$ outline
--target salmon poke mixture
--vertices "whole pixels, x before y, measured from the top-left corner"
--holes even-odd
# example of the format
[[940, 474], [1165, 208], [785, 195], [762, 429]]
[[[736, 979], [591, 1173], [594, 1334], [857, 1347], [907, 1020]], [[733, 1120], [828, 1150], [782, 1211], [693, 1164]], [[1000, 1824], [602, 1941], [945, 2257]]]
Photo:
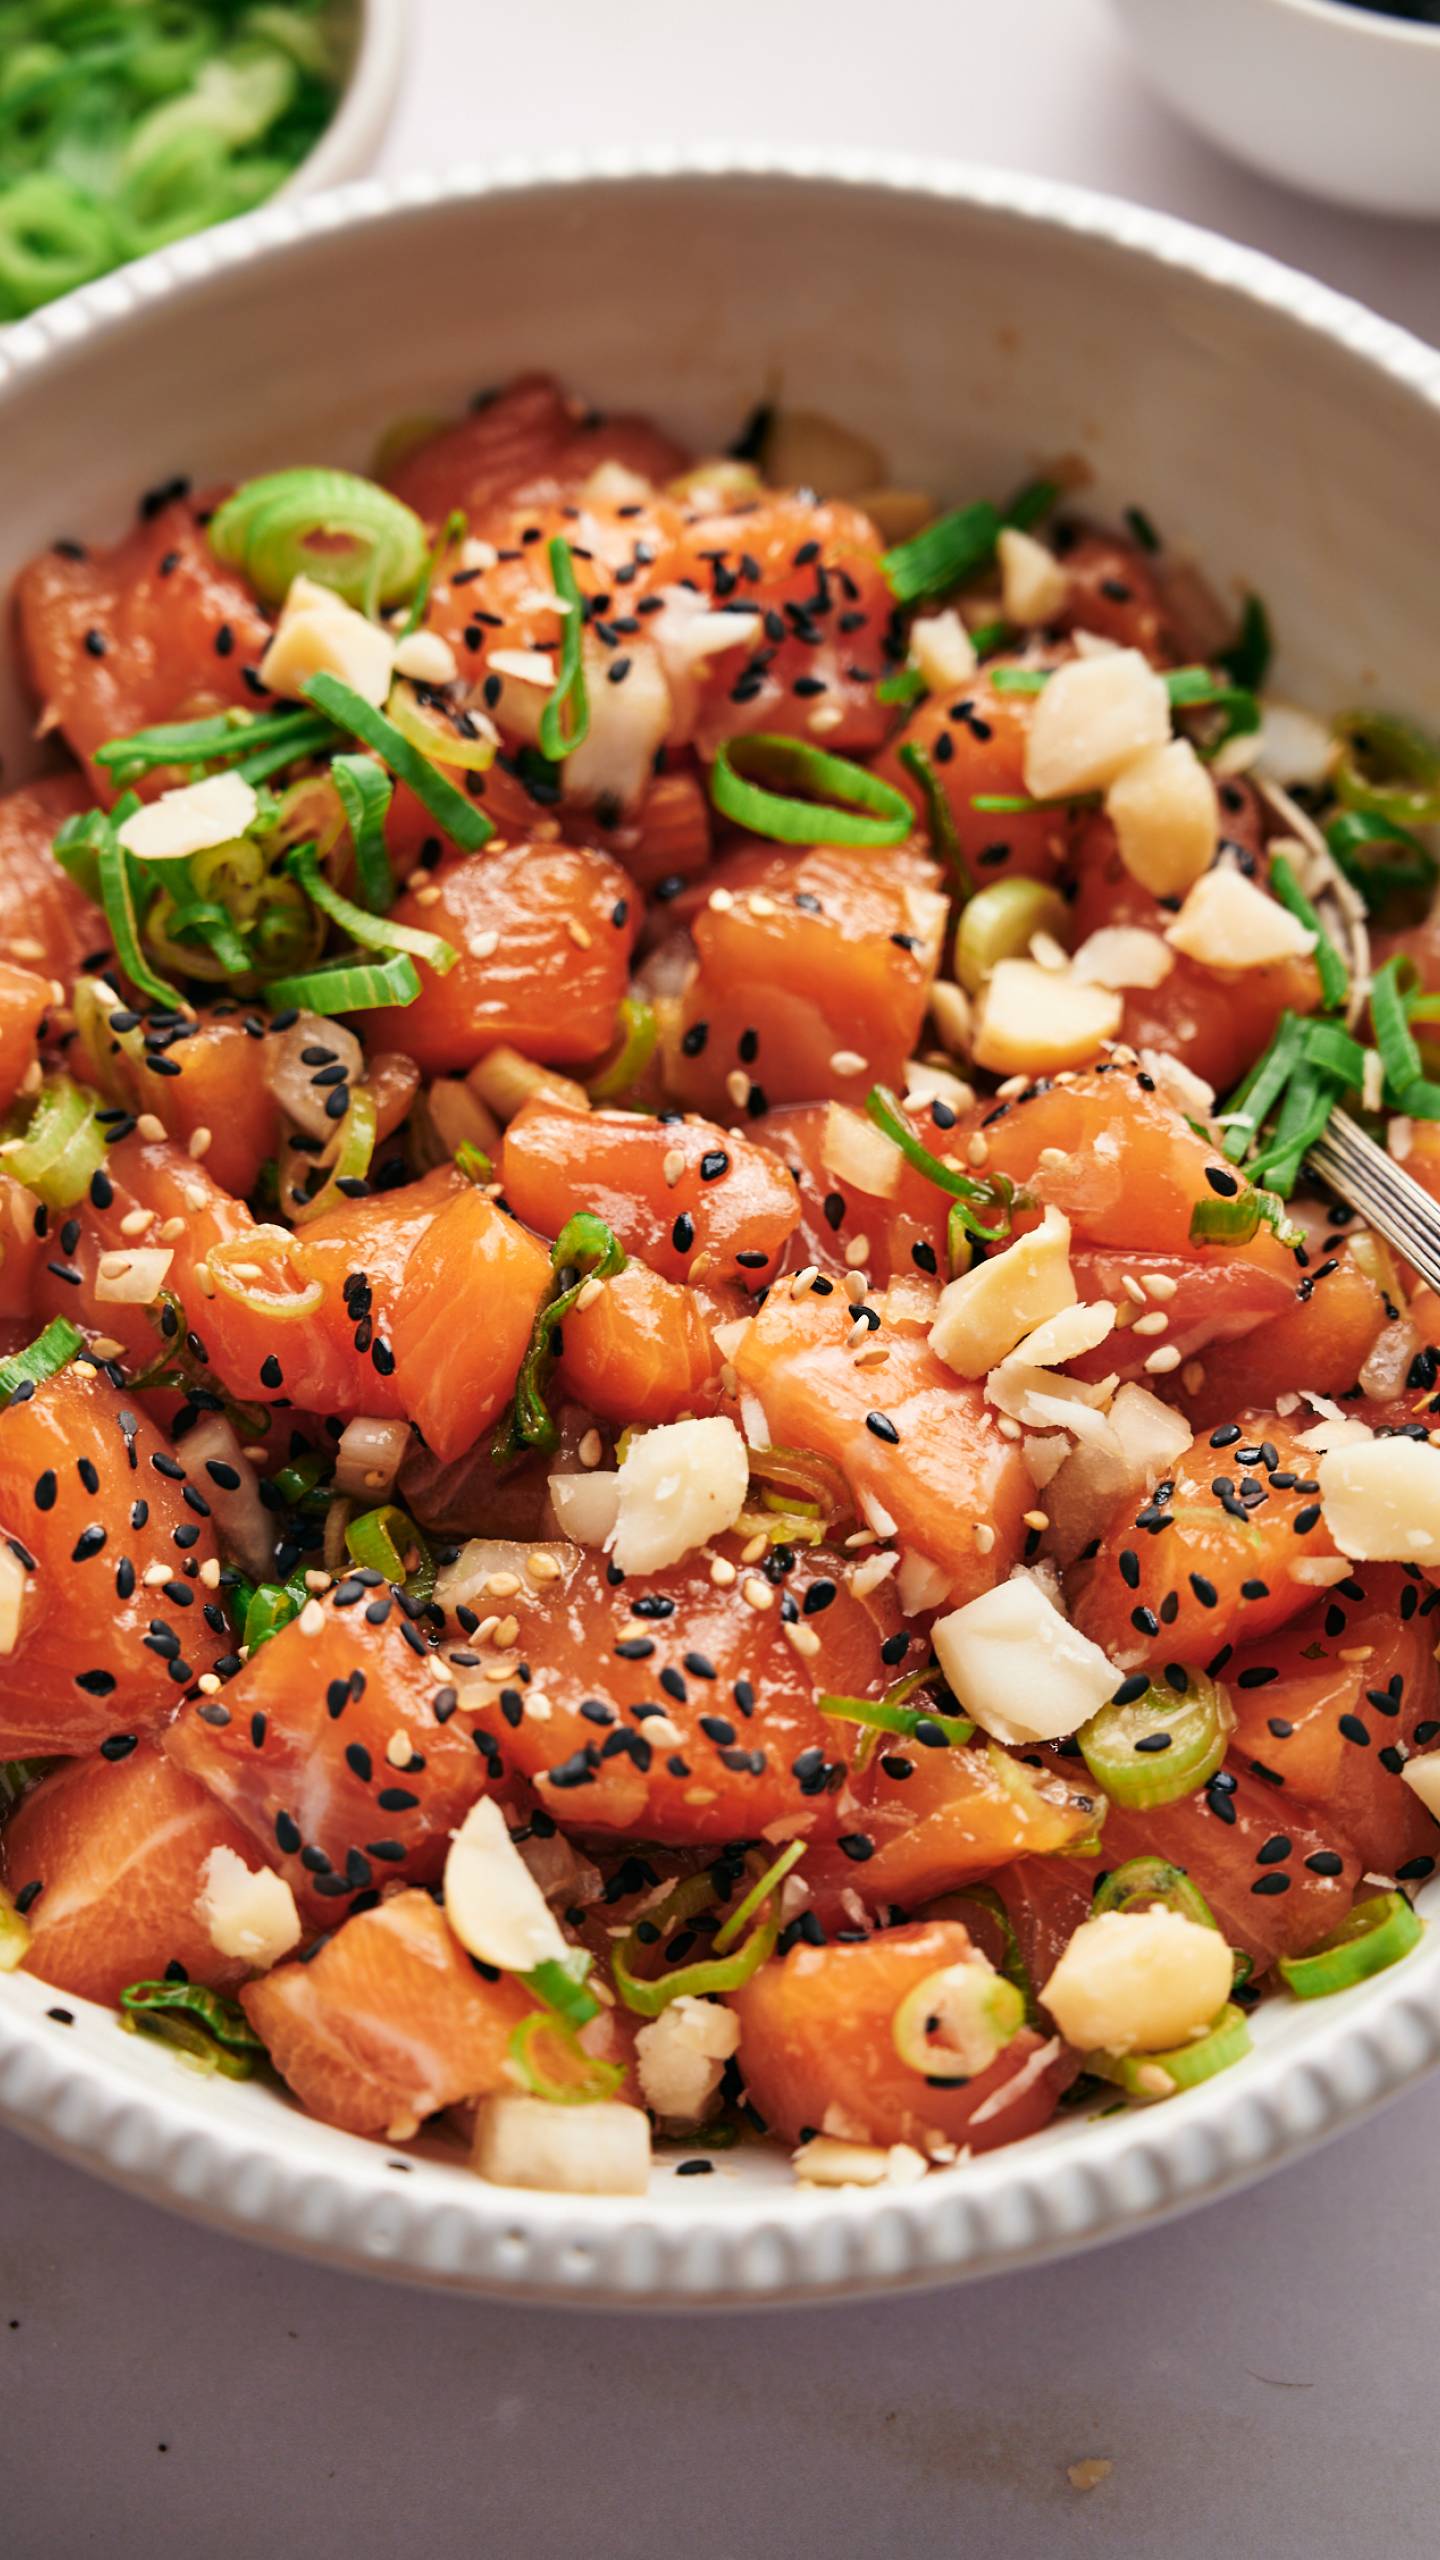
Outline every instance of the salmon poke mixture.
[[1039, 2130], [1062, 2108], [1166, 2102], [1245, 2058], [1254, 2004], [1339, 1993], [1408, 1955], [1440, 1834], [1440, 1303], [1304, 1166], [1339, 1102], [1440, 1198], [1440, 947], [1429, 923], [1440, 754], [1416, 727], [1370, 709], [1323, 726], [1270, 694], [1265, 606], [1216, 595], [1141, 513], [1093, 523], [1074, 467], [942, 512], [839, 426], [768, 408], [710, 459], [531, 377], [386, 439], [372, 478], [305, 464], [222, 489], [156, 488], [115, 543], [67, 526], [18, 581], [17, 640], [48, 768], [0, 800], [0, 1961], [152, 2038], [234, 2078], [264, 2072], [328, 2124], [398, 2143], [427, 2126], [496, 2182], [615, 2193], [765, 2138], [814, 2185], [905, 2180]]

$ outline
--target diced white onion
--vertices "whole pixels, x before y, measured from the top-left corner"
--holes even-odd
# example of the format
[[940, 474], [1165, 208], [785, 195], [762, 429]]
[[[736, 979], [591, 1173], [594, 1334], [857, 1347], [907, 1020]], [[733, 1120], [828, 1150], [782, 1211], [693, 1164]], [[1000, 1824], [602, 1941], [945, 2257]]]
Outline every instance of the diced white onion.
[[102, 1253], [97, 1267], [94, 1292], [98, 1302], [152, 1306], [160, 1295], [175, 1255], [171, 1248], [148, 1247]]
[[326, 1102], [333, 1085], [317, 1086], [313, 1080], [321, 1068], [304, 1062], [303, 1051], [319, 1047], [329, 1051], [331, 1062], [342, 1065], [347, 1086], [361, 1081], [366, 1067], [361, 1043], [349, 1029], [333, 1020], [303, 1012], [288, 1030], [270, 1040], [266, 1083], [284, 1113], [303, 1134], [329, 1141], [334, 1138], [336, 1123], [327, 1116]]
[[515, 2092], [483, 2097], [477, 2112], [472, 2164], [477, 2173], [492, 2183], [572, 2194], [644, 2195], [648, 2185], [651, 2155], [649, 2119], [642, 2109], [608, 2100], [582, 2105], [567, 2105]]
[[409, 1445], [409, 1424], [402, 1420], [360, 1416], [347, 1423], [337, 1446], [334, 1479], [336, 1492], [373, 1504], [383, 1501], [391, 1491]]
[[470, 1807], [460, 1828], [453, 1834], [444, 1867], [443, 1890], [446, 1919], [462, 1946], [479, 1961], [513, 1972], [528, 1972], [543, 1963], [563, 1960], [568, 1942], [512, 1839], [502, 1811], [493, 1797], [483, 1797]]
[[[257, 1470], [244, 1453], [231, 1422], [222, 1414], [203, 1414], [180, 1445], [187, 1474], [209, 1505], [224, 1547], [254, 1580], [267, 1580], [274, 1569], [276, 1539], [273, 1518], [261, 1500]], [[221, 1482], [209, 1471], [212, 1464], [239, 1478], [238, 1485]]]

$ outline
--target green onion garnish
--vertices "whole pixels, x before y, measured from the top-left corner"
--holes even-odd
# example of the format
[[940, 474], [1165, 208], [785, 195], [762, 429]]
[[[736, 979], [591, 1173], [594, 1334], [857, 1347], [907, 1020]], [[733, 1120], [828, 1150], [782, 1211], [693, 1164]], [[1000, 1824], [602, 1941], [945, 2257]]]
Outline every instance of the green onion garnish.
[[611, 1055], [587, 1081], [587, 1090], [593, 1102], [607, 1102], [629, 1093], [643, 1076], [654, 1054], [658, 1039], [658, 1023], [653, 1006], [642, 997], [627, 995], [617, 1006], [617, 1039]]
[[368, 962], [344, 960], [319, 964], [313, 969], [271, 982], [266, 991], [268, 1003], [277, 1011], [295, 1008], [331, 1016], [412, 1003], [421, 993], [421, 981], [412, 958], [398, 950], [382, 961]]
[[[1221, 731], [1208, 741], [1206, 752], [1211, 755], [1232, 737], [1252, 733], [1260, 726], [1261, 710], [1253, 691], [1241, 684], [1224, 682], [1208, 668], [1196, 665], [1168, 671], [1163, 678], [1173, 708], [1178, 711], [1212, 709], [1224, 714]], [[1046, 668], [1003, 666], [988, 671], [988, 681], [997, 693], [1025, 696], [1043, 692], [1055, 670]], [[1021, 800], [986, 799], [973, 805], [991, 808], [1023, 808], [1042, 804]]]
[[335, 890], [322, 871], [314, 843], [293, 846], [285, 857], [285, 867], [315, 905], [360, 946], [385, 951], [403, 951], [426, 963], [438, 976], [448, 974], [460, 957], [454, 946], [440, 936], [369, 913]]
[[1001, 1976], [1020, 1991], [1025, 2006], [1025, 2023], [1036, 2025], [1039, 2013], [1033, 1981], [1012, 1921], [998, 1890], [986, 1881], [967, 1884], [930, 1905], [929, 1917], [959, 1919], [975, 1940], [983, 1945], [983, 1937], [966, 1920], [967, 1907], [983, 1914], [999, 1933], [999, 1950], [994, 1960]]
[[711, 797], [716, 809], [760, 836], [787, 843], [886, 848], [901, 843], [914, 827], [914, 812], [906, 796], [865, 768], [799, 740], [777, 735], [753, 733], [726, 741], [717, 752], [710, 774]]
[[[975, 1727], [969, 1719], [942, 1714], [932, 1708], [892, 1703], [893, 1691], [876, 1700], [822, 1692], [815, 1701], [821, 1713], [877, 1731], [896, 1735], [929, 1747], [962, 1747], [973, 1738]], [[921, 1683], [911, 1674], [903, 1685], [911, 1690]], [[920, 1681], [937, 1676], [932, 1665], [920, 1677]]]
[[741, 1937], [745, 1928], [802, 1858], [809, 1844], [804, 1838], [790, 1842], [754, 1882], [746, 1894], [715, 1931], [712, 1943], [714, 1952], [718, 1955], [726, 1954]]
[[[297, 1570], [285, 1583], [264, 1583], [245, 1589], [245, 1604], [241, 1629], [242, 1643], [249, 1656], [300, 1614], [310, 1594], [302, 1572]], [[232, 1593], [232, 1604], [239, 1594]]]
[[324, 671], [307, 680], [303, 692], [327, 718], [369, 747], [418, 797], [443, 830], [464, 851], [477, 851], [488, 841], [494, 830], [482, 812], [406, 739], [392, 721], [349, 686]]
[[67, 1318], [55, 1317], [31, 1343], [0, 1361], [0, 1396], [8, 1400], [23, 1385], [41, 1383], [59, 1373], [84, 1348], [84, 1336]]
[[1248, 2024], [1242, 2011], [1228, 2002], [1202, 2039], [1164, 2052], [1119, 2054], [1099, 2052], [1086, 2055], [1084, 2068], [1089, 2072], [1122, 2088], [1130, 2097], [1145, 2101], [1157, 2101], [1199, 2084], [1247, 2056], [1252, 2048]]
[[1332, 775], [1336, 795], [1345, 806], [1409, 828], [1440, 821], [1440, 748], [1414, 723], [1395, 715], [1357, 711], [1341, 715], [1333, 725], [1340, 752]]
[[436, 574], [447, 551], [464, 540], [468, 529], [468, 519], [464, 511], [456, 509], [449, 514], [427, 558], [399, 636], [403, 639], [413, 633], [424, 620]]
[[[508, 2049], [510, 2064], [528, 2092], [553, 2104], [588, 2104], [610, 2098], [623, 2082], [623, 2066], [599, 2061], [587, 2054], [564, 2017], [548, 2009], [540, 2009], [520, 2021], [510, 2034]], [[548, 2063], [542, 2048], [548, 2043], [553, 2055]]]
[[329, 720], [313, 718], [302, 728], [298, 726], [285, 738], [278, 738], [269, 744], [252, 748], [231, 768], [242, 778], [256, 787], [303, 758], [318, 756], [335, 743], [333, 729]]
[[1153, 1683], [1134, 1703], [1105, 1705], [1079, 1729], [1077, 1739], [1089, 1773], [1111, 1801], [1131, 1810], [1147, 1810], [1195, 1794], [1221, 1766], [1235, 1719], [1224, 1692], [1200, 1670], [1174, 1668], [1186, 1685], [1177, 1692], [1167, 1672], [1165, 1684]]
[[[1328, 820], [1323, 829], [1328, 849], [1345, 876], [1363, 897], [1368, 912], [1375, 915], [1392, 897], [1409, 892], [1430, 892], [1440, 874], [1440, 866], [1421, 840], [1398, 821], [1360, 810], [1344, 809]], [[1392, 859], [1382, 858], [1386, 849], [1391, 849]]]
[[941, 517], [920, 533], [883, 554], [881, 566], [897, 602], [905, 607], [945, 593], [970, 579], [993, 559], [1003, 520], [995, 505], [981, 499]]
[[1127, 1861], [1098, 1880], [1092, 1899], [1092, 1914], [1142, 1910], [1159, 1904], [1214, 1930], [1219, 1928], [1207, 1901], [1184, 1869], [1151, 1853]]
[[68, 1209], [87, 1196], [92, 1177], [105, 1160], [106, 1134], [96, 1116], [95, 1098], [64, 1076], [56, 1076], [43, 1085], [23, 1135], [0, 1144], [0, 1166], [49, 1207], [56, 1210]]
[[957, 1169], [943, 1163], [928, 1150], [909, 1127], [896, 1096], [884, 1086], [875, 1085], [867, 1094], [864, 1111], [873, 1124], [900, 1149], [908, 1162], [929, 1181], [971, 1211], [975, 1208], [1000, 1209], [1000, 1221], [992, 1227], [981, 1226], [970, 1213], [965, 1220], [968, 1232], [986, 1243], [1000, 1240], [1010, 1232], [1010, 1214], [1018, 1196], [1008, 1177], [1001, 1175], [980, 1183]]
[[[344, 1533], [346, 1549], [354, 1562], [363, 1569], [379, 1571], [386, 1581], [417, 1599], [428, 1600], [435, 1586], [436, 1564], [428, 1542], [411, 1517], [401, 1508], [391, 1503], [348, 1520]], [[406, 1560], [414, 1555], [413, 1565]]]
[[924, 698], [928, 689], [924, 678], [917, 666], [905, 665], [880, 680], [875, 689], [875, 700], [885, 704], [911, 705]]
[[1269, 669], [1273, 653], [1273, 638], [1268, 614], [1262, 599], [1252, 592], [1246, 594], [1237, 635], [1225, 650], [1217, 652], [1216, 663], [1226, 669], [1236, 687], [1253, 692], [1260, 690]]
[[135, 867], [119, 839], [118, 829], [141, 806], [134, 793], [127, 793], [110, 812], [92, 811], [67, 818], [54, 839], [54, 853], [62, 868], [104, 908], [119, 966], [137, 989], [162, 1005], [181, 1005], [181, 992], [151, 969], [142, 951], [134, 894]]
[[[651, 1969], [670, 1934], [684, 1923], [700, 1919], [717, 1905], [716, 1875], [708, 1870], [682, 1880], [656, 1907], [644, 1914], [616, 1947], [612, 1959], [614, 1982], [623, 2002], [634, 2013], [653, 2019], [677, 1997], [729, 1993], [751, 1978], [774, 1950], [779, 1925], [774, 1893], [777, 1863], [767, 1873], [764, 1907], [745, 1938], [726, 1953], [679, 1966], [666, 1966], [657, 1978]], [[742, 1910], [754, 1900], [748, 1892]]]
[[1321, 1997], [1344, 1990], [1390, 1967], [1413, 1949], [1423, 1934], [1423, 1924], [1403, 1892], [1391, 1890], [1357, 1903], [1335, 1928], [1302, 1955], [1279, 1955], [1276, 1966], [1289, 1989], [1299, 1998]]
[[1388, 1088], [1396, 1099], [1423, 1077], [1423, 1061], [1409, 1024], [1406, 1002], [1399, 985], [1400, 955], [1396, 955], [1372, 976], [1369, 994], [1371, 1018]]
[[561, 613], [558, 680], [541, 713], [537, 738], [542, 754], [556, 765], [582, 744], [589, 730], [589, 703], [583, 663], [584, 608], [569, 544], [563, 537], [552, 537], [547, 551], [556, 595], [567, 609]]
[[184, 1981], [138, 1981], [121, 1990], [119, 2023], [132, 2032], [141, 2031], [171, 2045], [204, 2068], [238, 2080], [252, 2076], [266, 2049], [239, 2004], [203, 1986]]
[[189, 722], [155, 725], [98, 747], [94, 759], [123, 787], [162, 767], [207, 764], [227, 765], [254, 749], [300, 742], [291, 751], [298, 754], [315, 725], [313, 715], [298, 707], [257, 716], [239, 708]]
[[525, 1449], [552, 1450], [559, 1435], [544, 1396], [557, 1353], [557, 1335], [590, 1276], [605, 1280], [625, 1270], [627, 1257], [610, 1227], [589, 1212], [579, 1212], [567, 1220], [551, 1250], [554, 1289], [537, 1314], [528, 1348], [522, 1361], [511, 1406], [497, 1432], [493, 1447], [494, 1462], [501, 1465]]
[[1016, 628], [1001, 617], [972, 627], [970, 634], [971, 643], [978, 658], [982, 659], [1002, 649], [1015, 644], [1021, 635]]
[[395, 890], [384, 830], [393, 794], [393, 783], [381, 766], [371, 756], [344, 754], [333, 757], [329, 771], [345, 813], [354, 851], [356, 872], [365, 905], [374, 913], [385, 913], [393, 902]]
[[600, 2013], [601, 2003], [587, 1985], [594, 1961], [583, 1947], [571, 1947], [563, 1958], [548, 1959], [520, 1977], [531, 1991], [572, 2028], [578, 2029]]
[[209, 541], [218, 558], [243, 571], [265, 604], [281, 605], [295, 577], [304, 574], [367, 612], [394, 603], [415, 587], [426, 566], [427, 551], [424, 525], [412, 509], [379, 485], [341, 469], [303, 466], [246, 481], [220, 506], [209, 526]]
[[1269, 887], [1275, 898], [1317, 937], [1314, 958], [1320, 978], [1323, 1002], [1328, 1010], [1335, 1011], [1343, 1007], [1348, 997], [1350, 983], [1349, 970], [1341, 953], [1326, 931], [1316, 909], [1301, 887], [1292, 865], [1286, 856], [1275, 854], [1270, 864]]
[[958, 837], [951, 805], [926, 751], [913, 742], [900, 746], [898, 760], [917, 782], [923, 794], [932, 848], [949, 874], [954, 895], [963, 901], [973, 895], [975, 886]]

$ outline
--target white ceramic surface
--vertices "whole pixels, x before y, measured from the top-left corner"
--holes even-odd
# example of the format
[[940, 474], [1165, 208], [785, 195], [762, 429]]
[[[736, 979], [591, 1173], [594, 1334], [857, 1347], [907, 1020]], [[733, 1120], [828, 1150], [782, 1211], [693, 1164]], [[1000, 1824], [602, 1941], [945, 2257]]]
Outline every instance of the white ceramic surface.
[[287, 200], [336, 187], [364, 175], [374, 162], [395, 107], [400, 82], [406, 0], [335, 0], [334, 13], [345, 47], [346, 76], [336, 112], [313, 149], [278, 193]]
[[[1003, 486], [1055, 453], [1086, 453], [1102, 509], [1136, 500], [1221, 572], [1268, 595], [1285, 642], [1280, 681], [1318, 704], [1371, 693], [1419, 709], [1440, 681], [1426, 544], [1440, 449], [1440, 356], [1360, 308], [1259, 256], [1165, 218], [1037, 180], [842, 155], [771, 160], [721, 151], [692, 160], [514, 169], [277, 206], [104, 282], [17, 329], [0, 353], [1, 583], [47, 534], [105, 532], [147, 484], [182, 469], [203, 477], [288, 459], [364, 458], [387, 419], [458, 399], [524, 363], [552, 362], [591, 397], [648, 406], [701, 443], [722, 439], [772, 377], [880, 440], [897, 475], [956, 495]], [[720, 2157], [712, 2177], [680, 2180], [665, 2160], [645, 2201], [588, 2203], [486, 2188], [438, 2145], [408, 2163], [306, 2120], [266, 2089], [200, 2081], [164, 2052], [121, 2035], [111, 2018], [15, 1976], [0, 1982], [0, 2116], [70, 2156], [204, 2217], [322, 2257], [460, 2289], [592, 2302], [750, 2301], [912, 2285], [1029, 2262], [1154, 2219], [1252, 2176], [1412, 2082], [1440, 2053], [1440, 1932], [1393, 1974], [1333, 2003], [1262, 2008], [1253, 2060], [1152, 2113], [1055, 2126], [1043, 2138], [893, 2192], [800, 2194], [781, 2156]], [[34, 759], [13, 681], [0, 694], [7, 771]]]
[[1167, 105], [1221, 148], [1263, 173], [1327, 200], [1377, 213], [1427, 217], [1440, 216], [1440, 25], [1396, 17], [1339, 0], [1110, 0], [1145, 73]]

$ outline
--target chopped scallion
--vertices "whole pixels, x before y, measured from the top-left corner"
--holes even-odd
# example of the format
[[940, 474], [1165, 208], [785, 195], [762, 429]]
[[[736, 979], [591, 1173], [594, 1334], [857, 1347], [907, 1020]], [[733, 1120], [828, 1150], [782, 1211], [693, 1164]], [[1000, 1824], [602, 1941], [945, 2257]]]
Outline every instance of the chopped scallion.
[[351, 687], [323, 671], [307, 680], [304, 694], [330, 720], [369, 747], [418, 797], [444, 832], [464, 851], [480, 850], [494, 832], [485, 815], [406, 739], [392, 721]]
[[711, 799], [721, 813], [760, 836], [787, 843], [889, 847], [902, 842], [915, 825], [914, 812], [906, 796], [864, 767], [801, 741], [784, 736], [753, 733], [729, 739], [717, 752], [710, 773]]
[[554, 590], [562, 605], [558, 674], [556, 684], [541, 713], [537, 739], [541, 751], [550, 762], [557, 764], [582, 744], [589, 731], [589, 704], [583, 661], [584, 607], [569, 543], [557, 535], [549, 543], [549, 559]]

